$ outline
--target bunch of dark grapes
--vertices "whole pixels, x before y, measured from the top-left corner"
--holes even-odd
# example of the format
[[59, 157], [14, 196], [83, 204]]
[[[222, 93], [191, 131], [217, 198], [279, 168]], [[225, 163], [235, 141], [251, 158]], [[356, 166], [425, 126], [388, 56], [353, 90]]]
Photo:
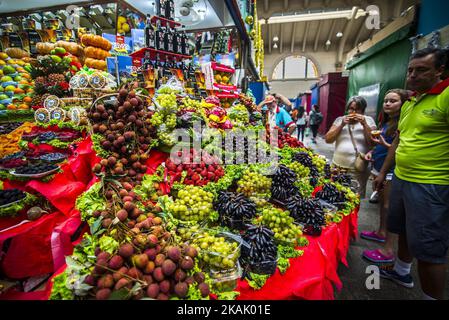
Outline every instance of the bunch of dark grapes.
[[325, 174], [325, 179], [331, 179], [332, 176], [331, 167], [329, 163], [328, 162], [325, 166], [324, 170]]
[[246, 270], [259, 274], [266, 274], [273, 275], [276, 269], [277, 251], [277, 247], [274, 241], [274, 232], [263, 226], [257, 226], [251, 225], [242, 236], [243, 240], [250, 246], [242, 246], [241, 252], [240, 261]]
[[222, 225], [235, 229], [242, 230], [244, 229], [244, 223], [249, 221], [256, 216], [256, 204], [252, 201], [247, 198], [241, 193], [237, 193], [221, 191], [219, 194], [217, 199], [214, 204], [215, 209], [219, 214], [219, 220]]
[[314, 198], [305, 199], [300, 195], [296, 195], [289, 198], [286, 204], [286, 208], [295, 219], [298, 222], [304, 224], [304, 234], [317, 235], [321, 234], [321, 227], [325, 225], [326, 223], [323, 209], [318, 199]]
[[352, 179], [350, 175], [348, 174], [342, 173], [338, 173], [332, 177], [332, 181], [339, 183], [344, 186], [349, 187], [351, 186]]
[[329, 183], [324, 185], [322, 190], [318, 191], [315, 196], [316, 198], [320, 199], [337, 206], [340, 209], [344, 208], [345, 204], [347, 200], [344, 192], [338, 190], [336, 186], [332, 184]]
[[271, 190], [272, 198], [279, 201], [284, 201], [293, 195], [298, 194], [299, 190], [294, 185], [297, 179], [296, 173], [284, 165], [280, 165], [277, 169], [275, 173], [272, 178], [272, 183]]
[[318, 184], [318, 182], [320, 175], [319, 171], [313, 163], [312, 158], [307, 152], [298, 152], [300, 153], [296, 153], [293, 157], [293, 160], [300, 163], [304, 166], [309, 168], [310, 170], [310, 181], [309, 179], [310, 184], [314, 187]]

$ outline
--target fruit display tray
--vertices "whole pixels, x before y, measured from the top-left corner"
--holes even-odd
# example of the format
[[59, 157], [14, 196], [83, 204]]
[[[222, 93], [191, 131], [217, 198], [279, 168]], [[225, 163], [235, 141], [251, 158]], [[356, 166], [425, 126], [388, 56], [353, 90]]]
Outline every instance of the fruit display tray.
[[45, 177], [49, 175], [58, 171], [59, 169], [59, 167], [58, 167], [48, 171], [36, 174], [19, 174], [15, 173], [15, 170], [10, 171], [10, 174], [17, 177], [28, 178], [33, 179], [37, 179]]

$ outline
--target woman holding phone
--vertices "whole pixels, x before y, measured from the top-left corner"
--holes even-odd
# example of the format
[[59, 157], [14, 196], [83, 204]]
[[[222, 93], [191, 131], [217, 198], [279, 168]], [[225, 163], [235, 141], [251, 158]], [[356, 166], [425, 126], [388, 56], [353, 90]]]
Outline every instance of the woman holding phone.
[[335, 148], [333, 160], [333, 164], [338, 167], [345, 169], [359, 184], [359, 193], [362, 200], [365, 196], [366, 192], [366, 186], [370, 173], [368, 167], [363, 171], [356, 170], [356, 165], [357, 153], [366, 154], [370, 149], [372, 143], [371, 139], [371, 131], [377, 129], [374, 119], [368, 116], [364, 115], [367, 103], [363, 97], [357, 96], [349, 99], [346, 109], [347, 115], [337, 118], [328, 132], [325, 137], [327, 143], [335, 143]]
[[[371, 172], [375, 178], [377, 177], [382, 167], [387, 155], [389, 149], [397, 133], [397, 129], [398, 125], [401, 107], [407, 100], [409, 96], [407, 90], [393, 89], [387, 92], [384, 99], [382, 118], [380, 126], [382, 130], [376, 131], [372, 131], [372, 140], [376, 145], [373, 151], [366, 155], [366, 159], [373, 162], [373, 168]], [[363, 257], [372, 262], [377, 263], [389, 263], [394, 261], [394, 243], [397, 237], [387, 232], [387, 215], [389, 206], [390, 190], [390, 184], [393, 177], [393, 168], [387, 176], [382, 189], [373, 191], [378, 193], [380, 205], [379, 209], [380, 217], [379, 228], [375, 231], [363, 231], [360, 236], [365, 239], [382, 243], [385, 243], [383, 248], [372, 250], [364, 250]]]

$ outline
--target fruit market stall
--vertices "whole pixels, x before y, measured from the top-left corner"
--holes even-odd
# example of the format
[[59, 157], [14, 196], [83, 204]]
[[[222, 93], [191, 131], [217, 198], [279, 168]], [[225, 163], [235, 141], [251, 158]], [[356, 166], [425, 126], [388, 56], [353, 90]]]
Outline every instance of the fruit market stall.
[[[7, 195], [6, 204], [24, 196], [17, 191], [24, 191], [45, 202], [39, 206], [45, 212], [33, 222], [24, 221], [24, 215], [39, 211], [23, 207], [14, 218], [2, 218], [3, 229], [0, 233], [3, 249], [10, 238], [2, 263], [2, 273], [13, 280], [52, 273], [44, 291], [27, 292], [15, 287], [0, 295], [0, 299], [26, 299], [31, 297], [43, 299], [141, 299], [232, 299], [332, 299], [334, 285], [341, 286], [335, 271], [339, 261], [344, 261], [350, 237], [355, 234], [358, 199], [350, 188], [350, 178], [342, 172], [332, 170], [324, 158], [305, 148], [299, 141], [280, 131], [267, 134], [253, 106], [248, 106], [248, 98], [244, 97], [227, 112], [215, 97], [201, 100], [193, 99], [169, 87], [164, 87], [151, 99], [138, 90], [121, 89], [98, 98], [86, 111], [87, 126], [76, 126], [70, 118], [61, 121], [37, 118], [37, 124], [23, 134], [19, 145], [35, 157], [42, 152], [50, 160], [66, 162], [54, 168], [34, 166], [28, 173], [26, 165], [4, 174], [3, 189], [16, 192]], [[178, 147], [175, 129], [182, 130], [190, 141], [199, 141], [200, 149], [196, 149], [189, 143], [170, 155], [166, 152]], [[29, 253], [24, 264], [23, 244], [31, 243], [38, 233], [41, 237], [30, 250], [39, 245], [38, 254]], [[61, 131], [67, 136], [69, 131], [73, 133], [66, 144], [51, 143]], [[252, 147], [278, 157], [278, 163], [263, 160], [263, 153], [251, 152]], [[65, 159], [48, 153], [54, 149], [67, 152]], [[254, 145], [249, 137], [252, 129], [259, 133]], [[30, 161], [26, 152], [16, 159]], [[205, 126], [204, 131], [194, 129], [197, 124]], [[25, 177], [14, 173], [23, 168]], [[43, 170], [48, 176], [36, 178]], [[244, 133], [243, 139], [235, 138]]]

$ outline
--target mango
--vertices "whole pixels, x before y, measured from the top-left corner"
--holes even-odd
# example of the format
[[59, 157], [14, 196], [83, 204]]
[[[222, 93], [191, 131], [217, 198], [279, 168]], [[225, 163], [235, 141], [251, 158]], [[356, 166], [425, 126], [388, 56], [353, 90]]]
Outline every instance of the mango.
[[2, 83], [5, 82], [13, 81], [13, 79], [9, 76], [3, 76], [0, 80]]
[[61, 57], [60, 57], [56, 55], [51, 55], [51, 59], [56, 63], [61, 63], [62, 60]]
[[3, 69], [3, 73], [7, 75], [10, 74], [15, 73], [15, 69], [11, 66], [7, 65], [5, 65]]

